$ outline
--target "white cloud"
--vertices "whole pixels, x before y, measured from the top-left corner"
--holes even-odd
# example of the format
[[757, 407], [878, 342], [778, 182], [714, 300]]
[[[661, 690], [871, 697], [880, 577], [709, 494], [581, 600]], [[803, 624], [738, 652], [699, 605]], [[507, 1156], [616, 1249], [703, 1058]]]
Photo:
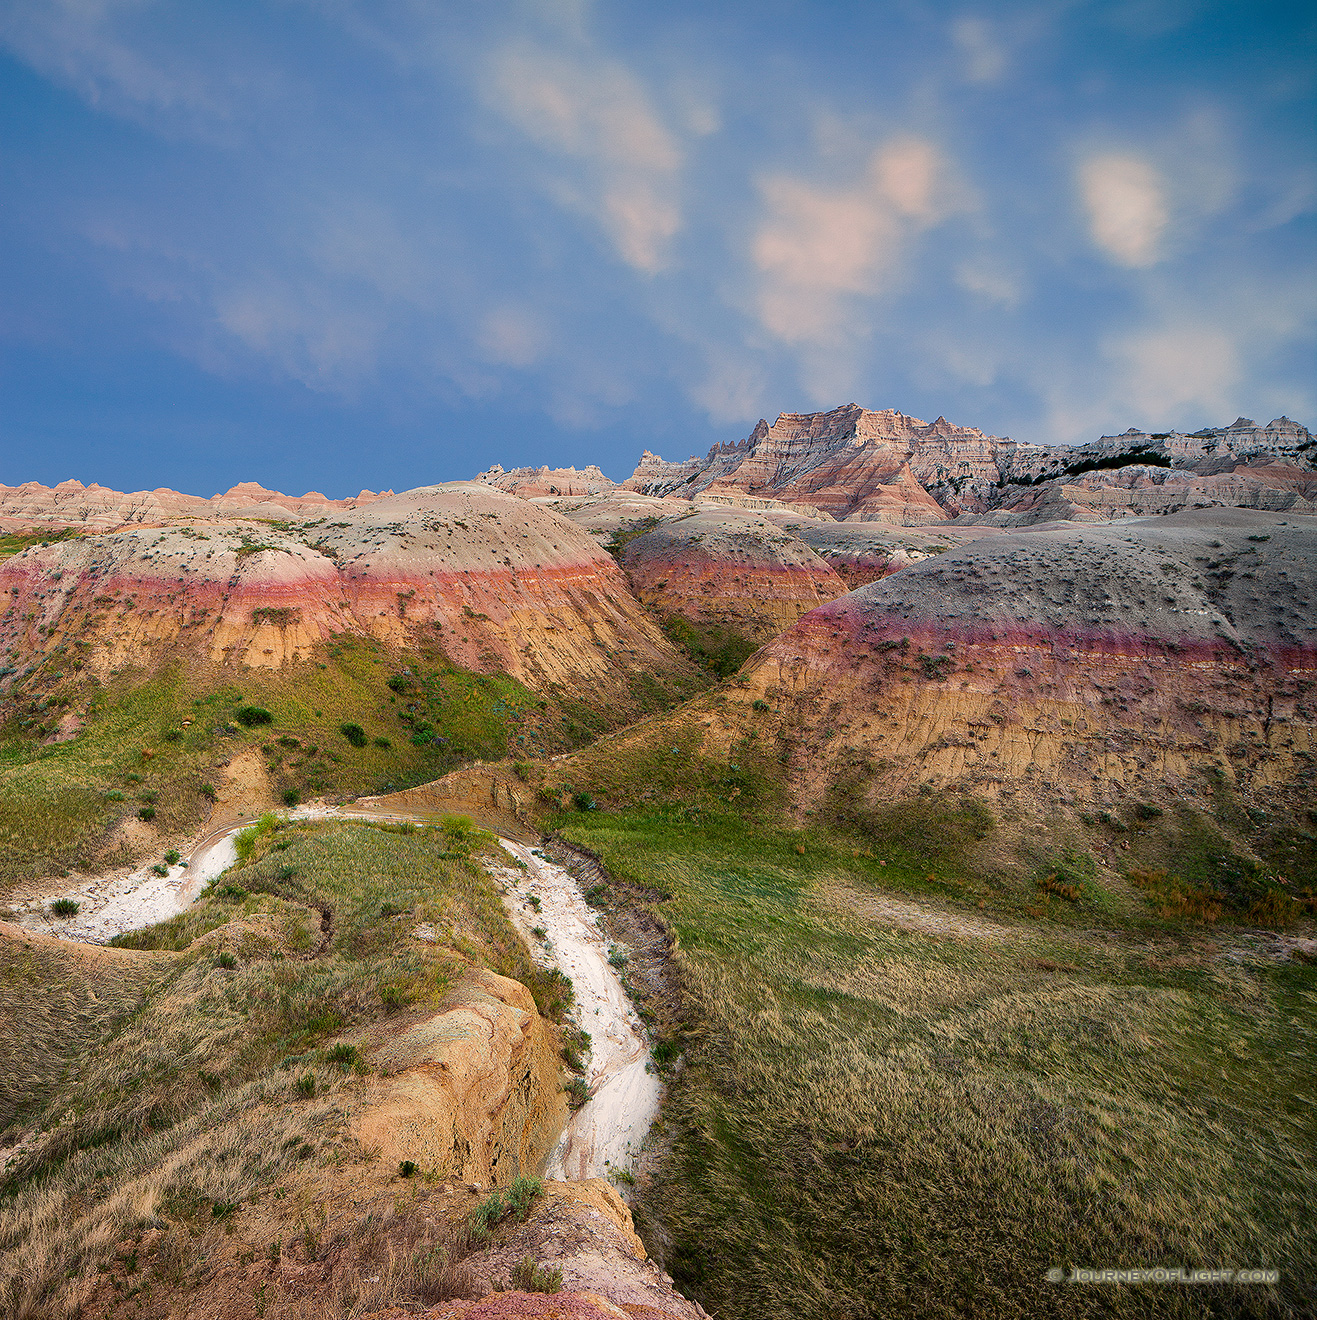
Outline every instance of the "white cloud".
[[906, 137], [874, 150], [858, 185], [840, 188], [819, 187], [793, 175], [772, 175], [759, 182], [765, 214], [751, 245], [751, 256], [759, 275], [757, 312], [761, 325], [777, 338], [789, 343], [836, 344], [854, 329], [845, 314], [847, 299], [878, 294], [893, 278], [911, 237], [940, 219], [951, 207], [951, 191], [945, 181], [946, 166], [936, 146], [923, 139]]
[[1089, 157], [1079, 168], [1079, 181], [1093, 241], [1117, 263], [1135, 268], [1152, 266], [1159, 259], [1161, 242], [1170, 218], [1164, 181], [1160, 173], [1145, 158], [1131, 154], [1106, 153]]
[[969, 260], [958, 265], [955, 276], [957, 284], [962, 288], [988, 301], [1009, 309], [1018, 305], [1023, 293], [1022, 282], [1018, 276], [991, 261], [981, 260]]
[[541, 318], [530, 309], [514, 306], [503, 306], [491, 310], [482, 318], [477, 336], [477, 345], [489, 361], [520, 367], [530, 366], [541, 358], [548, 344], [548, 334]]
[[500, 51], [493, 60], [490, 105], [549, 152], [579, 163], [584, 178], [559, 189], [562, 198], [575, 198], [578, 207], [595, 215], [624, 261], [638, 270], [653, 274], [667, 264], [669, 243], [681, 227], [680, 180], [684, 152], [675, 134], [666, 126], [639, 80], [620, 62], [587, 50], [565, 55], [540, 47], [521, 45]]
[[763, 401], [767, 394], [767, 380], [761, 368], [747, 356], [735, 355], [721, 348], [709, 351], [706, 376], [688, 392], [693, 401], [702, 407], [711, 421], [719, 426], [757, 418], [764, 409]]
[[1114, 383], [1130, 415], [1161, 426], [1161, 419], [1180, 418], [1191, 412], [1208, 417], [1222, 418], [1238, 397], [1243, 371], [1240, 349], [1232, 332], [1224, 327], [1184, 323], [1139, 330], [1116, 338], [1105, 347], [1116, 368]]
[[952, 26], [951, 33], [953, 42], [963, 59], [966, 79], [972, 83], [984, 85], [997, 82], [1006, 71], [1008, 60], [1007, 50], [994, 24], [981, 17], [966, 16], [957, 20]]

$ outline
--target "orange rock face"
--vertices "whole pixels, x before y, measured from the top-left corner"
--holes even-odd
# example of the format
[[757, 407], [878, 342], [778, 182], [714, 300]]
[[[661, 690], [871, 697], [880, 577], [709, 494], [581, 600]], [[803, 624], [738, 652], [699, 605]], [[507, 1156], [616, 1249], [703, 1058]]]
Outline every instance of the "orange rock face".
[[310, 656], [314, 648], [339, 632], [366, 634], [399, 646], [423, 639], [441, 646], [455, 664], [483, 671], [503, 670], [535, 687], [559, 682], [611, 691], [633, 666], [662, 671], [681, 665], [671, 647], [636, 603], [614, 561], [581, 529], [547, 509], [482, 485], [462, 483], [381, 497], [362, 506], [276, 526], [237, 519], [178, 522], [154, 529], [135, 526], [32, 548], [0, 563], [0, 658], [16, 668], [62, 643], [76, 642], [84, 662], [100, 673], [127, 663], [145, 664], [180, 649], [213, 662], [273, 667]]
[[1206, 509], [1123, 526], [1071, 527], [980, 540], [865, 587], [813, 611], [748, 663], [741, 700], [764, 698], [782, 711], [786, 730], [800, 739], [796, 761], [809, 795], [819, 796], [857, 750], [873, 760], [872, 792], [887, 799], [926, 786], [1116, 802], [1130, 794], [1202, 795], [1209, 772], [1241, 792], [1300, 803], [1317, 799], [1317, 519]]

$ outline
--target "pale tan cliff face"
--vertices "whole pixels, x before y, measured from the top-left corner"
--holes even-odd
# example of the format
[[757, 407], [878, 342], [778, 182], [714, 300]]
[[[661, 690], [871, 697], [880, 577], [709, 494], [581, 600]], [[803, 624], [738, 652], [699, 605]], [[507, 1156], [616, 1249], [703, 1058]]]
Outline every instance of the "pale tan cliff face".
[[168, 653], [182, 651], [213, 662], [272, 668], [311, 656], [315, 647], [340, 633], [366, 634], [397, 647], [421, 641], [441, 647], [455, 664], [481, 671], [502, 670], [538, 688], [556, 682], [612, 689], [632, 666], [663, 671], [679, 664], [674, 651], [631, 596], [621, 570], [587, 533], [548, 509], [485, 486], [463, 483], [414, 491], [303, 521], [208, 520], [148, 529], [137, 527], [34, 547], [0, 564], [0, 648], [19, 666], [63, 643], [77, 643], [85, 662], [100, 674], [129, 663], [150, 666]]
[[364, 1148], [377, 1150], [391, 1166], [410, 1159], [421, 1171], [486, 1185], [505, 1186], [515, 1178], [537, 1174], [560, 1133], [568, 1113], [552, 1028], [539, 1016], [529, 992], [519, 983], [482, 969], [470, 973], [451, 994], [445, 1010], [411, 1026], [371, 1052], [370, 1059], [381, 1075], [369, 1082], [354, 1124], [354, 1135]]

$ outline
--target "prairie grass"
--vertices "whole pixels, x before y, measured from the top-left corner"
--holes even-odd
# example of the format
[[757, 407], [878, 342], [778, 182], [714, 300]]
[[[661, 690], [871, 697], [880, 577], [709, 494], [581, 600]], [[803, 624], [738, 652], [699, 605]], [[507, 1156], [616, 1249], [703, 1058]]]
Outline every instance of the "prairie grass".
[[[778, 837], [730, 819], [689, 822], [672, 811], [576, 814], [560, 820], [563, 835], [596, 851], [617, 879], [667, 896], [658, 909], [680, 939], [681, 970], [699, 1022], [678, 1040], [688, 1063], [669, 1088], [655, 1172], [636, 1209], [643, 1237], [685, 1290], [721, 1317], [786, 1317], [1122, 1315], [1304, 1315], [1317, 1306], [1317, 1120], [1310, 1099], [1317, 1091], [1317, 977], [1299, 964], [1217, 961], [1170, 934], [1149, 945], [1147, 930], [1082, 932], [1021, 920], [1007, 939], [975, 936], [973, 907], [945, 929], [904, 929], [828, 897], [838, 891], [879, 893], [883, 880], [867, 860], [784, 831]], [[1278, 1288], [1082, 1289], [1045, 1283], [1050, 1266], [1277, 1266]]]
[[[437, 653], [393, 653], [367, 640], [343, 637], [322, 651], [323, 658], [296, 663], [281, 670], [240, 670], [169, 661], [152, 671], [127, 669], [100, 682], [85, 670], [74, 672], [61, 651], [0, 698], [0, 898], [16, 882], [75, 867], [102, 867], [130, 860], [130, 854], [106, 855], [106, 843], [118, 822], [146, 809], [161, 836], [178, 838], [195, 830], [209, 813], [225, 766], [237, 751], [262, 748], [275, 798], [386, 792], [426, 782], [471, 759], [498, 759], [514, 752], [541, 754], [575, 746], [625, 718], [624, 704], [583, 726], [572, 703], [542, 698], [508, 675], [475, 673], [453, 667]], [[84, 714], [83, 730], [71, 741], [44, 746], [58, 719], [72, 711]], [[354, 744], [339, 731], [347, 724], [362, 731]], [[148, 809], [133, 800], [147, 791], [158, 795]], [[253, 711], [271, 716], [269, 722], [245, 723]]]
[[[63, 951], [0, 940], [0, 1143], [26, 1137], [0, 1183], [0, 1313], [23, 1318], [59, 1313], [88, 1295], [115, 1244], [151, 1228], [197, 1237], [240, 1219], [253, 1198], [311, 1156], [321, 1161], [353, 1158], [343, 1119], [361, 1082], [358, 1041], [395, 1011], [436, 1007], [465, 968], [477, 964], [523, 980], [549, 1009], [562, 1002], [562, 987], [529, 961], [477, 856], [488, 838], [460, 824], [406, 831], [352, 823], [288, 824], [274, 819], [256, 832], [248, 860], [172, 921], [117, 939], [120, 949]], [[436, 1301], [455, 1258], [432, 1254], [427, 1262], [395, 1261], [386, 1274], [395, 1292], [424, 1276]], [[432, 923], [439, 938], [430, 944], [411, 938], [418, 919]]]

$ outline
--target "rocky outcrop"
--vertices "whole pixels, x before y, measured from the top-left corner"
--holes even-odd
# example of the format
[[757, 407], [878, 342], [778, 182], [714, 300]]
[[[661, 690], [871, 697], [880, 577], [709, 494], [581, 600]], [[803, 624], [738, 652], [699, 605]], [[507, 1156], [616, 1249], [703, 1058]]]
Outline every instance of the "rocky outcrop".
[[956, 517], [1003, 527], [1056, 519], [1090, 520], [1213, 505], [1313, 512], [1312, 491], [1305, 475], [1313, 471], [1317, 447], [1307, 429], [1284, 417], [1260, 427], [1248, 419], [1191, 434], [1129, 432], [1080, 447], [1027, 445], [938, 419], [931, 424], [893, 410], [872, 411], [852, 404], [823, 413], [783, 413], [770, 427], [764, 419], [739, 443], [714, 445], [704, 459], [671, 465], [647, 451], [626, 487], [656, 496], [771, 500], [818, 510], [833, 518], [918, 526]]
[[729, 509], [710, 511], [698, 506], [694, 513], [667, 521], [628, 542], [622, 559], [634, 592], [643, 603], [663, 615], [677, 615], [698, 626], [712, 626], [758, 642], [767, 641], [821, 603], [843, 594], [847, 588], [841, 577], [798, 536], [758, 516]]
[[167, 655], [183, 652], [217, 663], [272, 667], [310, 658], [316, 647], [340, 632], [366, 634], [392, 645], [439, 645], [455, 664], [481, 671], [503, 670], [538, 688], [561, 682], [574, 689], [611, 690], [625, 683], [631, 669], [668, 671], [682, 662], [630, 594], [620, 568], [586, 533], [551, 510], [482, 485], [460, 483], [415, 490], [311, 520], [276, 524], [235, 520], [175, 523], [154, 529], [135, 527], [33, 547], [0, 563], [0, 656], [4, 665], [19, 669], [60, 646], [99, 675], [128, 663], [150, 667]]
[[808, 614], [747, 664], [741, 701], [765, 700], [778, 711], [805, 802], [816, 802], [844, 772], [855, 782], [858, 753], [873, 800], [890, 800], [926, 787], [1112, 803], [1132, 795], [1203, 794], [1210, 775], [1243, 794], [1301, 803], [1317, 797], [1317, 700], [1317, 520], [1238, 510], [1203, 510], [1112, 526], [1074, 526], [982, 539], [861, 588]]
[[375, 1048], [369, 1057], [379, 1076], [370, 1081], [355, 1120], [354, 1136], [364, 1148], [378, 1150], [392, 1167], [407, 1159], [425, 1172], [493, 1186], [505, 1186], [515, 1178], [536, 1173], [562, 1129], [567, 1113], [552, 1028], [537, 1013], [530, 991], [517, 982], [485, 970], [473, 970], [450, 995], [445, 1011], [413, 1024]]
[[158, 525], [180, 520], [214, 518], [287, 518], [310, 517], [333, 510], [357, 508], [393, 494], [392, 490], [379, 495], [364, 489], [356, 498], [332, 500], [314, 490], [300, 497], [287, 496], [250, 482], [240, 483], [226, 492], [206, 499], [163, 488], [126, 494], [93, 483], [87, 487], [74, 479], [49, 487], [33, 482], [11, 487], [0, 484], [0, 532], [24, 532], [67, 528], [99, 533], [133, 525]]

